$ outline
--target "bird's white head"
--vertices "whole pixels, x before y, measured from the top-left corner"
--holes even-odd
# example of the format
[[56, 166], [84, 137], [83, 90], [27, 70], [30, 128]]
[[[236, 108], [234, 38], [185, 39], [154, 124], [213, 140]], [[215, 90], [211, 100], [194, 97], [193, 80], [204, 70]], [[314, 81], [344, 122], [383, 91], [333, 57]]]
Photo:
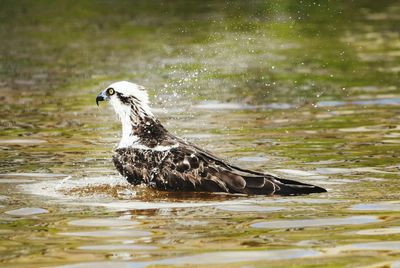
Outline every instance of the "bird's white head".
[[96, 97], [97, 106], [99, 101], [108, 101], [114, 109], [121, 121], [122, 125], [122, 138], [119, 147], [130, 146], [137, 138], [134, 134], [135, 128], [144, 122], [154, 118], [154, 116], [149, 106], [149, 99], [147, 93], [142, 86], [126, 81], [119, 81], [110, 85]]
[[110, 85], [97, 96], [96, 100], [97, 106], [99, 101], [109, 101], [112, 106], [117, 114], [121, 117], [129, 116], [132, 115], [131, 112], [137, 113], [138, 116], [142, 115], [153, 116], [153, 115], [149, 107], [149, 100], [148, 95], [143, 86], [137, 85], [137, 84], [125, 81], [120, 81], [114, 83]]

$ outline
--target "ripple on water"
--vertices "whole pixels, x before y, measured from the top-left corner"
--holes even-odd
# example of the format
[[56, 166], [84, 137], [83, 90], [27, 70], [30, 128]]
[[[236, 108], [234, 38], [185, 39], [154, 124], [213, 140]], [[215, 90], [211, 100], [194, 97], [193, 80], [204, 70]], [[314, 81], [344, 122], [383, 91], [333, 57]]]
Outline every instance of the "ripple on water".
[[28, 179], [23, 179], [15, 178], [13, 179], [0, 179], [0, 183], [8, 184], [12, 184], [16, 183], [14, 184], [23, 183], [29, 183], [34, 182], [34, 180]]
[[346, 132], [376, 132], [389, 131], [393, 131], [400, 130], [400, 126], [399, 126], [388, 128], [388, 126], [380, 125], [376, 125], [374, 126], [365, 126], [346, 128], [340, 128], [339, 131]]
[[[238, 202], [236, 201], [212, 202], [195, 202], [197, 203], [191, 202], [153, 202], [131, 201], [128, 202], [120, 201], [118, 202], [100, 203], [85, 203], [85, 205], [103, 207], [113, 210], [117, 211], [134, 210], [142, 210], [157, 209], [180, 208], [186, 208], [201, 207], [214, 206], [224, 204], [235, 204]], [[83, 203], [76, 203], [76, 205], [80, 205]], [[74, 202], [69, 204], [75, 204]]]
[[356, 233], [356, 234], [361, 235], [383, 235], [396, 234], [400, 233], [400, 227], [398, 226], [394, 227], [380, 228], [375, 229], [371, 229], [361, 230], [357, 232]]
[[315, 104], [319, 107], [333, 107], [346, 105], [347, 103], [343, 101], [322, 101]]
[[271, 212], [284, 210], [284, 207], [271, 207], [255, 205], [227, 205], [225, 206], [218, 206], [215, 208], [222, 210], [228, 211], [243, 212]]
[[347, 174], [355, 172], [351, 169], [347, 168], [318, 168], [314, 170], [316, 171], [315, 172], [319, 174], [329, 175], [332, 174]]
[[344, 161], [342, 160], [318, 160], [320, 161], [307, 162], [304, 164], [317, 165], [329, 165], [341, 163]]
[[396, 97], [392, 98], [380, 98], [367, 100], [353, 101], [352, 104], [363, 105], [396, 105], [400, 104], [400, 98]]
[[187, 256], [173, 258], [156, 261], [144, 262], [99, 262], [83, 263], [61, 266], [63, 268], [81, 268], [104, 267], [111, 267], [109, 268], [120, 267], [139, 268], [143, 267], [161, 265], [201, 265], [224, 264], [240, 262], [272, 261], [296, 259], [298, 258], [315, 257], [320, 255], [320, 252], [314, 250], [294, 249], [289, 249], [285, 250], [271, 250], [249, 251], [231, 251], [213, 252]]
[[289, 109], [295, 107], [294, 105], [287, 103], [270, 103], [272, 104], [267, 104], [263, 106], [264, 108], [275, 109], [281, 110], [284, 109]]
[[57, 179], [62, 177], [66, 177], [68, 175], [62, 174], [42, 173], [3, 173], [1, 174], [0, 175], [0, 183], [9, 183], [7, 184], [14, 183], [28, 183], [33, 182], [37, 179], [45, 178], [46, 179]]
[[99, 227], [103, 226], [107, 227], [130, 226], [138, 224], [138, 222], [127, 220], [115, 218], [101, 219], [91, 218], [87, 218], [89, 219], [82, 219], [69, 221], [69, 225], [78, 226]]
[[175, 220], [176, 223], [180, 225], [187, 226], [207, 226], [209, 222], [207, 221], [202, 221], [190, 220], [184, 219], [186, 220]]
[[322, 101], [317, 103], [317, 106], [324, 107], [334, 107], [348, 105], [364, 105], [362, 106], [371, 105], [399, 105], [400, 103], [400, 98], [395, 97], [393, 98], [381, 98], [365, 100], [349, 101], [348, 102], [342, 101]]
[[49, 213], [49, 211], [45, 209], [39, 208], [34, 208], [29, 207], [25, 208], [22, 208], [14, 210], [12, 210], [4, 212], [6, 214], [14, 216], [28, 216], [40, 214]]
[[291, 169], [276, 169], [275, 171], [282, 173], [283, 173], [294, 176], [307, 177], [307, 179], [326, 179], [329, 177], [323, 176], [321, 175], [312, 171], [308, 171]]
[[328, 199], [327, 199], [307, 198], [299, 198], [299, 200], [297, 200], [293, 201], [298, 203], [315, 204], [326, 204], [339, 203], [344, 202], [340, 200]]
[[351, 247], [358, 250], [375, 250], [400, 251], [400, 241], [386, 241], [384, 242], [376, 242], [364, 243], [352, 244]]
[[384, 202], [380, 203], [371, 203], [352, 205], [354, 206], [350, 207], [350, 210], [359, 211], [400, 211], [400, 203], [398, 202]]
[[268, 158], [264, 156], [248, 156], [246, 157], [241, 157], [237, 159], [238, 161], [245, 162], [264, 162], [268, 161]]
[[332, 199], [310, 198], [288, 197], [278, 197], [280, 198], [266, 200], [262, 200], [257, 202], [259, 204], [279, 203], [290, 203], [309, 204], [326, 204], [339, 203], [344, 202], [344, 201]]
[[382, 171], [374, 168], [368, 167], [360, 167], [358, 168], [319, 168], [315, 169], [315, 172], [319, 174], [325, 175], [338, 174], [348, 174], [357, 172], [370, 173], [379, 173], [386, 174], [391, 172]]
[[121, 244], [123, 245], [97, 245], [85, 246], [81, 246], [77, 249], [85, 250], [104, 251], [110, 251], [129, 250], [155, 250], [159, 248], [155, 246], [145, 245], [140, 245], [134, 244], [136, 245], [125, 244]]
[[154, 264], [174, 265], [181, 264], [199, 265], [212, 264], [223, 264], [241, 262], [257, 261], [266, 260], [270, 261], [277, 260], [286, 260], [299, 258], [319, 256], [320, 252], [312, 250], [296, 249], [288, 249], [286, 250], [273, 250], [251, 251], [229, 251], [205, 253], [196, 255], [180, 257], [164, 260], [158, 262], [154, 262]]
[[318, 174], [308, 171], [301, 170], [287, 169], [276, 169], [276, 171], [284, 173], [291, 175], [304, 176], [311, 176], [318, 175]]
[[353, 217], [337, 218], [311, 219], [299, 220], [283, 220], [279, 221], [259, 222], [251, 225], [252, 227], [257, 228], [273, 229], [290, 228], [316, 227], [323, 226], [353, 225], [364, 224], [372, 223], [381, 221], [377, 217], [373, 216], [351, 216]]
[[52, 173], [24, 173], [15, 172], [11, 173], [4, 173], [0, 174], [1, 177], [34, 177], [51, 178], [55, 178], [66, 177], [67, 175], [68, 174]]
[[46, 140], [34, 139], [2, 139], [4, 140], [0, 140], [0, 144], [3, 145], [32, 145], [45, 143], [47, 142]]
[[133, 230], [125, 229], [123, 230], [109, 230], [97, 231], [77, 232], [67, 232], [59, 233], [60, 235], [78, 237], [138, 237], [149, 236], [152, 234], [151, 233], [147, 231], [137, 230]]
[[397, 140], [393, 139], [387, 139], [385, 140], [381, 140], [382, 143], [396, 144], [400, 144], [400, 140], [396, 139]]

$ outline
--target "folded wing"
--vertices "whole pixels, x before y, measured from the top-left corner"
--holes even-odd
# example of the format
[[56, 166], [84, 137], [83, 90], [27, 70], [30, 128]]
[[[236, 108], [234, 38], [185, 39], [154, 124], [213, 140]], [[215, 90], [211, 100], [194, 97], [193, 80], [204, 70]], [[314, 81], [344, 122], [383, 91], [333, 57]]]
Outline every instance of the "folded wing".
[[157, 185], [157, 188], [168, 190], [195, 191], [203, 191], [266, 195], [297, 195], [321, 192], [326, 192], [325, 189], [312, 185], [306, 184], [291, 180], [282, 179], [276, 176], [243, 169], [229, 164], [208, 152], [194, 146], [189, 146], [185, 143], [178, 147], [172, 149], [165, 157], [157, 176], [154, 177], [154, 181]]

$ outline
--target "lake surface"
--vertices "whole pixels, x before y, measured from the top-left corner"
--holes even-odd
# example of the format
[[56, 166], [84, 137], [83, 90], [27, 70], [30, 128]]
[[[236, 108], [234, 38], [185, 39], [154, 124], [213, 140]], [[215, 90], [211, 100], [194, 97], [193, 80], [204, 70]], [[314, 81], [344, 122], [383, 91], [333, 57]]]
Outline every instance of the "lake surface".
[[[400, 3], [396, 1], [338, 1], [322, 3], [310, 1], [117, 1], [1, 1], [0, 6], [0, 137], [0, 267], [229, 267], [400, 267], [400, 31]], [[109, 106], [95, 106], [95, 96], [110, 83], [119, 80], [129, 80], [145, 86], [149, 91], [155, 113], [170, 131], [205, 148], [238, 165], [325, 187], [328, 193], [294, 197], [273, 197], [214, 194], [166, 193], [129, 185], [116, 171], [111, 162], [112, 150], [119, 141], [120, 125]]]

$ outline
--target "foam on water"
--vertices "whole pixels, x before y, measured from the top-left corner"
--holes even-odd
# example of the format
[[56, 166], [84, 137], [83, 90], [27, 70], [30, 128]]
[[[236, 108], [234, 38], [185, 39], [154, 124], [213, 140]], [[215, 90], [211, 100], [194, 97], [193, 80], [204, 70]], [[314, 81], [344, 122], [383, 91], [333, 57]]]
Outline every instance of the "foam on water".
[[[107, 176], [103, 177], [93, 177], [74, 179], [70, 177], [60, 180], [43, 181], [35, 183], [20, 185], [21, 190], [26, 193], [53, 198], [54, 202], [65, 203], [69, 205], [80, 206], [103, 207], [113, 211], [138, 210], [173, 208], [180, 208], [233, 205], [251, 203], [251, 200], [247, 200], [199, 201], [192, 201], [184, 200], [177, 202], [172, 201], [170, 202], [147, 200], [137, 197], [137, 191], [140, 187], [135, 187], [128, 183], [124, 178], [117, 176]], [[140, 190], [152, 192], [150, 188], [144, 187]], [[85, 224], [84, 221], [79, 221], [72, 224]]]
[[125, 187], [131, 186], [127, 181], [120, 177], [116, 176], [105, 176], [103, 177], [94, 177], [75, 179], [68, 177], [64, 179], [60, 180], [43, 181], [36, 183], [20, 185], [21, 190], [26, 193], [54, 198], [58, 200], [76, 200], [78, 197], [83, 200], [88, 199], [93, 200], [97, 197], [104, 196], [104, 192], [94, 190], [89, 192], [88, 196], [74, 194], [79, 192], [79, 190], [85, 191], [85, 189], [89, 189], [95, 187], [103, 186], [110, 189], [120, 186]]

